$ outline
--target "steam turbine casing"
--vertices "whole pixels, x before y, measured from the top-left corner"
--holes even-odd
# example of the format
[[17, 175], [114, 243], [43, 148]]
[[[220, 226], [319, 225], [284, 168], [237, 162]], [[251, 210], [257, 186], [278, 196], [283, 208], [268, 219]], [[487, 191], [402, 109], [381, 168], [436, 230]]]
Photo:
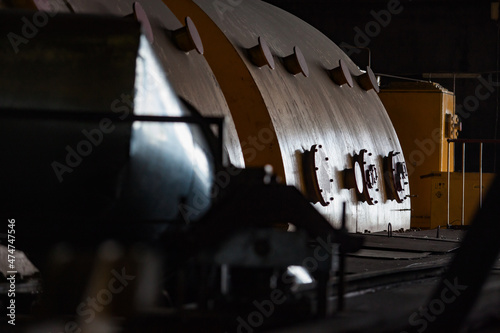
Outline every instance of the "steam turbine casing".
[[[387, 176], [396, 169], [396, 162], [388, 171], [384, 158], [394, 153], [400, 153], [398, 159], [400, 166], [404, 161], [401, 147], [393, 126], [375, 90], [366, 91], [360, 78], [363, 74], [341, 49], [320, 32], [296, 17], [269, 4], [259, 1], [246, 1], [230, 2], [206, 0], [139, 1], [147, 12], [155, 37], [153, 44], [175, 90], [206, 115], [222, 114], [229, 118], [225, 144], [232, 162], [240, 166], [260, 166], [271, 164], [277, 174], [309, 196], [316, 176], [317, 191], [326, 190], [329, 194], [324, 198], [328, 206], [316, 202], [314, 206], [336, 226], [340, 226], [342, 202], [347, 202], [348, 230], [361, 232], [385, 230], [390, 222], [394, 229], [410, 227], [409, 184], [403, 179], [399, 179], [400, 193], [395, 196]], [[204, 46], [204, 56], [198, 55], [195, 51], [183, 52], [176, 48], [172, 39], [173, 30], [182, 25], [189, 16], [195, 23]], [[134, 0], [117, 0], [112, 2], [73, 0], [70, 5], [76, 13], [99, 12], [123, 16], [131, 13]], [[321, 147], [321, 158], [328, 158], [328, 162], [318, 165], [322, 175], [307, 170], [307, 160], [312, 147]], [[353, 76], [353, 88], [346, 84], [340, 86], [332, 80], [331, 70], [339, 67], [339, 59], [344, 62], [344, 70]], [[267, 54], [274, 66], [257, 64], [250, 52], [261, 40], [269, 47]], [[355, 184], [356, 176], [365, 183], [366, 178], [378, 175], [377, 190], [362, 198]], [[291, 74], [288, 61], [295, 52], [303, 54], [302, 64], [306, 73]], [[368, 165], [373, 165], [373, 171], [369, 177], [359, 157], [371, 155]], [[57, 11], [67, 8], [60, 0], [50, 2]], [[172, 14], [178, 18], [176, 23]]]
[[[392, 152], [400, 152], [399, 162], [403, 164], [402, 150], [395, 130], [375, 90], [367, 91], [361, 87], [360, 77], [363, 73], [338, 46], [317, 30], [293, 15], [261, 1], [242, 1], [225, 11], [209, 0], [180, 1], [163, 0], [179, 19], [189, 15], [196, 23], [205, 46], [205, 56], [222, 88], [232, 114], [242, 147], [246, 165], [272, 164], [275, 171], [285, 179], [287, 184], [294, 185], [306, 194], [307, 180], [304, 170], [304, 155], [313, 145], [322, 146], [323, 152], [328, 159], [327, 175], [332, 181], [329, 190], [334, 200], [327, 206], [314, 204], [336, 227], [340, 226], [342, 202], [347, 202], [348, 226], [349, 231], [380, 231], [386, 229], [389, 222], [396, 229], [410, 227], [410, 201], [405, 197], [410, 193], [407, 181], [402, 183], [403, 201], [391, 200], [388, 185], [385, 181], [388, 170], [384, 166], [384, 159]], [[378, 176], [378, 191], [372, 193], [373, 204], [361, 200], [355, 188], [349, 189], [346, 183], [346, 171], [354, 168], [356, 156], [363, 150], [369, 151]], [[248, 51], [259, 43], [259, 37], [266, 42], [274, 60], [274, 69], [264, 65], [260, 67], [253, 61]], [[301, 49], [308, 73], [291, 74], [286, 66], [286, 59], [293, 54], [295, 46]], [[339, 66], [339, 59], [345, 63], [353, 78], [353, 88], [346, 85], [340, 86], [333, 81], [329, 71]], [[230, 82], [243, 82], [246, 89], [233, 89]], [[213, 28], [214, 22], [219, 31]], [[251, 108], [245, 107], [250, 102]]]

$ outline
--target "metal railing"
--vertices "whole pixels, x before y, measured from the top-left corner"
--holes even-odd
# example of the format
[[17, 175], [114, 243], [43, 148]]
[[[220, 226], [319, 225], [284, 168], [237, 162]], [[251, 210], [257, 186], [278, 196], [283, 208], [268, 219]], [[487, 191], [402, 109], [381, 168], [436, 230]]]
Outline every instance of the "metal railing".
[[480, 143], [479, 158], [479, 208], [482, 208], [483, 196], [483, 145], [486, 143], [499, 144], [500, 140], [492, 139], [448, 139], [447, 164], [447, 226], [450, 227], [450, 189], [451, 185], [450, 156], [450, 151], [451, 143], [462, 143], [462, 196], [461, 219], [461, 225], [463, 226], [465, 222], [465, 185], [466, 147], [467, 143]]

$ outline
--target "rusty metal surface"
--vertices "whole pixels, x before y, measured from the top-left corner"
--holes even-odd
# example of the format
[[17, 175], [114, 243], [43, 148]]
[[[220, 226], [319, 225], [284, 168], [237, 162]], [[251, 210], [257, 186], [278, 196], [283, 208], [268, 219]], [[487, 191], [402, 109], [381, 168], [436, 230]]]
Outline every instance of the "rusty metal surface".
[[[204, 10], [225, 34], [246, 64], [266, 104], [279, 143], [287, 183], [305, 191], [300, 159], [303, 152], [314, 144], [321, 144], [332, 159], [331, 176], [334, 180], [332, 186], [335, 194], [333, 204], [326, 207], [316, 204], [316, 208], [327, 216], [332, 223], [338, 226], [340, 222], [341, 204], [345, 200], [348, 204], [348, 229], [352, 231], [383, 230], [390, 221], [396, 229], [409, 227], [409, 202], [399, 203], [388, 199], [384, 182], [379, 182], [380, 190], [374, 200], [379, 204], [373, 205], [358, 201], [354, 190], [343, 189], [342, 170], [352, 168], [352, 155], [364, 148], [372, 152], [377, 170], [383, 170], [383, 157], [388, 155], [390, 151], [402, 151], [399, 141], [387, 114], [374, 89], [365, 91], [356, 79], [353, 88], [346, 86], [340, 87], [332, 81], [327, 71], [339, 66], [339, 59], [343, 60], [355, 78], [364, 73], [330, 40], [305, 22], [279, 9], [260, 1], [244, 1], [222, 12], [209, 0], [194, 0], [196, 4]], [[309, 77], [289, 74], [282, 61], [276, 61], [276, 68], [272, 70], [266, 67], [259, 68], [250, 61], [246, 50], [254, 46], [259, 37], [265, 39], [275, 58], [283, 58], [291, 54], [296, 46], [300, 47], [309, 69]], [[239, 110], [232, 110], [233, 116]]]
[[[222, 116], [226, 117], [225, 145], [232, 163], [240, 167], [244, 166], [242, 150], [230, 112], [223, 94], [216, 79], [206, 61], [204, 57], [195, 51], [186, 53], [178, 49], [171, 36], [172, 32], [184, 26], [169, 9], [160, 0], [139, 1], [143, 10], [142, 16], [146, 15], [150, 23], [154, 40], [152, 45], [175, 91], [197, 109], [205, 116]], [[112, 1], [90, 0], [68, 0], [71, 10], [76, 13], [110, 14], [124, 17], [133, 13], [134, 0], [116, 0]], [[56, 11], [69, 11], [64, 0], [52, 0], [51, 4]], [[198, 46], [200, 41], [196, 41]]]

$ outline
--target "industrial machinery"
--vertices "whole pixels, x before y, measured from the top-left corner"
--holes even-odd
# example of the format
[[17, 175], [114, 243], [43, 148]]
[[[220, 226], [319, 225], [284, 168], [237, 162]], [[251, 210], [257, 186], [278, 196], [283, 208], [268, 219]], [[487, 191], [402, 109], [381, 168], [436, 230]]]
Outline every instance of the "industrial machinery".
[[[408, 162], [407, 169], [412, 186], [411, 201], [412, 205], [411, 226], [415, 228], [434, 229], [440, 226], [470, 224], [477, 212], [481, 204], [483, 195], [487, 192], [495, 174], [469, 173], [455, 172], [455, 141], [458, 137], [461, 126], [458, 116], [455, 112], [455, 98], [454, 94], [436, 83], [421, 82], [394, 82], [380, 90], [380, 97], [395, 127], [404, 150], [405, 158]], [[465, 158], [462, 154], [464, 168]], [[480, 158], [482, 164], [482, 154]]]
[[[270, 164], [277, 175], [289, 185], [296, 186], [334, 226], [340, 227], [342, 202], [347, 202], [348, 230], [352, 232], [377, 231], [386, 229], [389, 222], [397, 229], [410, 227], [409, 186], [406, 181], [401, 182], [402, 187], [393, 187], [400, 171], [388, 170], [388, 179], [384, 175], [384, 160], [393, 152], [394, 165], [405, 162], [397, 135], [377, 95], [378, 86], [371, 69], [360, 70], [335, 44], [309, 25], [282, 10], [260, 1], [240, 1], [237, 5], [222, 6], [216, 1], [119, 1], [61, 1], [34, 1], [38, 9], [79, 14], [94, 13], [136, 18], [140, 21], [175, 91], [205, 116], [222, 116], [226, 117], [225, 136], [225, 148], [232, 164], [239, 167], [261, 167]], [[395, 200], [395, 190], [401, 200]]]
[[[346, 256], [360, 250], [364, 239], [354, 233], [410, 228], [410, 175], [398, 136], [378, 95], [379, 87], [371, 67], [359, 69], [332, 41], [294, 16], [261, 1], [161, 0], [29, 0], [1, 2], [11, 10], [0, 10], [0, 64], [0, 149], [2, 156], [2, 211], [15, 235], [3, 235], [0, 256], [11, 254], [10, 240], [27, 255], [23, 265], [0, 263], [1, 278], [0, 302], [10, 320], [18, 320], [20, 331], [138, 332], [149, 331], [249, 331], [279, 327], [307, 319], [327, 317], [344, 308]], [[369, 272], [350, 281], [355, 285], [386, 278]], [[11, 311], [10, 279], [17, 280], [17, 310]], [[416, 278], [407, 272], [398, 272], [397, 282]], [[429, 252], [406, 255], [425, 259]], [[9, 321], [0, 327], [14, 332]], [[455, 245], [447, 247], [446, 254], [456, 249]], [[442, 264], [429, 270], [442, 270]]]
[[[91, 322], [85, 329], [92, 331], [107, 316], [103, 313], [86, 318], [85, 304], [80, 304], [82, 292], [95, 293], [100, 304], [107, 303], [102, 297], [116, 298], [109, 310], [114, 317], [142, 311], [161, 304], [170, 309], [181, 309], [195, 302], [198, 311], [246, 310], [248, 297], [266, 298], [274, 289], [278, 276], [287, 301], [283, 309], [298, 305], [309, 310], [300, 317], [329, 313], [327, 281], [336, 270], [337, 246], [342, 245], [344, 253], [358, 250], [362, 240], [348, 235], [346, 229], [336, 230], [295, 188], [278, 183], [271, 167], [242, 170], [224, 161], [224, 121], [217, 117], [203, 117], [186, 100], [179, 100], [170, 86], [145, 34], [141, 33], [138, 21], [108, 16], [59, 14], [53, 16], [49, 25], [15, 56], [15, 38], [10, 29], [23, 31], [25, 18], [30, 15], [49, 17], [45, 12], [1, 12], [9, 38], [2, 40], [3, 71], [1, 108], [3, 141], [0, 148], [10, 161], [2, 170], [2, 182], [9, 190], [2, 193], [1, 201], [12, 229], [1, 248], [2, 256], [15, 258], [1, 264], [2, 275], [18, 281], [18, 314], [45, 313], [56, 321], [50, 324], [57, 330], [61, 316], [77, 316], [71, 322], [78, 326]], [[107, 282], [119, 279], [125, 288], [130, 281], [137, 280], [123, 295]], [[316, 252], [320, 243], [322, 255], [307, 272], [303, 266]], [[15, 247], [23, 249], [31, 262], [16, 263]], [[10, 292], [2, 294], [2, 310], [9, 305]], [[292, 224], [296, 231], [288, 233], [278, 226]], [[33, 303], [43, 291], [39, 310]], [[208, 314], [214, 327], [219, 319]], [[138, 14], [142, 8], [137, 3], [133, 8]], [[167, 300], [159, 300], [163, 290]], [[35, 72], [40, 80], [32, 80]], [[192, 330], [201, 327], [198, 321]]]

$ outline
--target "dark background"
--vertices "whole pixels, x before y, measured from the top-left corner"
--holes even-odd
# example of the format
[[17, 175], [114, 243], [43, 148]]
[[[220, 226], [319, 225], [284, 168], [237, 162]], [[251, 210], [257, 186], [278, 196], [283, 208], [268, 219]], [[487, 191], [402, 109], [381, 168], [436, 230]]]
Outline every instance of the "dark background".
[[[475, 104], [476, 88], [482, 83], [476, 78], [462, 78], [463, 74], [474, 73], [480, 74], [488, 81], [489, 75], [494, 82], [499, 82], [499, 23], [491, 19], [491, 1], [413, 0], [402, 0], [397, 8], [399, 13], [391, 14], [389, 23], [384, 27], [379, 24], [379, 31], [373, 26], [364, 40], [357, 31], [367, 32], [367, 23], [376, 21], [372, 13], [387, 10], [390, 1], [368, 0], [351, 1], [347, 0], [267, 0], [267, 2], [277, 6], [299, 17], [315, 27], [325, 34], [338, 45], [356, 45], [356, 36], [359, 45], [366, 44], [371, 54], [371, 66], [375, 72], [424, 80], [423, 73], [456, 73], [456, 79], [431, 78], [436, 82], [448, 89], [455, 92], [457, 109], [466, 102], [470, 103], [468, 107], [471, 111], [468, 116], [462, 116], [463, 128], [459, 138], [472, 138], [491, 139], [498, 138], [498, 88], [496, 87], [489, 97]], [[500, 169], [500, 145], [484, 144], [484, 172], [490, 172]], [[467, 171], [478, 171], [479, 144], [468, 144], [467, 149]], [[351, 50], [351, 57], [360, 68], [368, 66], [368, 52], [364, 50], [356, 53]], [[461, 168], [461, 148], [457, 147], [456, 169]], [[381, 85], [387, 84], [391, 79], [382, 76]], [[480, 91], [483, 95], [488, 92], [484, 87]]]

